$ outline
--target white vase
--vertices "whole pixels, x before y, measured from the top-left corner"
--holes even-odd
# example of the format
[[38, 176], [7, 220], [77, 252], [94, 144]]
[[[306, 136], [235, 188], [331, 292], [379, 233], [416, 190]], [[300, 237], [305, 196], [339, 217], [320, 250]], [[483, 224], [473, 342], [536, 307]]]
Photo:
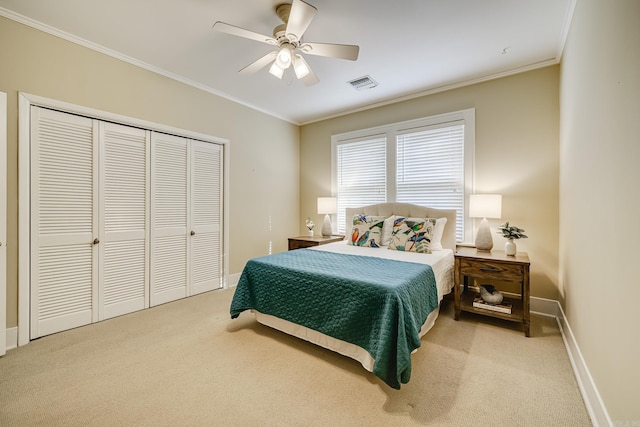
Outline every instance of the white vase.
[[515, 243], [512, 239], [508, 239], [506, 243], [505, 244], [505, 251], [506, 255], [511, 256], [515, 256], [517, 252], [517, 248]]
[[313, 237], [314, 235], [314, 231], [312, 230], [308, 230], [307, 234], [308, 234], [309, 237]]

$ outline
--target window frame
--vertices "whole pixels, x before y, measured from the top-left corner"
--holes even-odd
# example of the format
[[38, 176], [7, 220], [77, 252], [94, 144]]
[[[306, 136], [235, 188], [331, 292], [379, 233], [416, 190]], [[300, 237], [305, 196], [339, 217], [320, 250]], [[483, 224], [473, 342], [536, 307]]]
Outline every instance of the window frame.
[[337, 196], [337, 147], [342, 144], [354, 142], [365, 139], [386, 136], [387, 152], [386, 160], [387, 180], [386, 184], [387, 202], [396, 202], [397, 173], [396, 136], [424, 129], [446, 126], [448, 124], [464, 123], [464, 165], [463, 240], [457, 243], [473, 242], [473, 221], [468, 214], [468, 205], [469, 195], [473, 193], [474, 188], [475, 164], [475, 107], [462, 110], [405, 121], [332, 135], [331, 140], [331, 186], [332, 196]]

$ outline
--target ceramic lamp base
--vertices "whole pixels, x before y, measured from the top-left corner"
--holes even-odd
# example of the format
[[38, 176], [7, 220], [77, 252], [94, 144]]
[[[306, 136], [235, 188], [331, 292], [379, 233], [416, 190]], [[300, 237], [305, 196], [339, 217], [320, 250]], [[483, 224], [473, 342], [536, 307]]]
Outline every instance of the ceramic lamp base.
[[486, 252], [490, 252], [493, 247], [493, 241], [489, 224], [485, 217], [480, 223], [477, 232], [475, 241], [475, 245], [478, 251]]
[[325, 214], [324, 220], [321, 232], [323, 236], [331, 236], [332, 234], [332, 227], [330, 218], [329, 214]]

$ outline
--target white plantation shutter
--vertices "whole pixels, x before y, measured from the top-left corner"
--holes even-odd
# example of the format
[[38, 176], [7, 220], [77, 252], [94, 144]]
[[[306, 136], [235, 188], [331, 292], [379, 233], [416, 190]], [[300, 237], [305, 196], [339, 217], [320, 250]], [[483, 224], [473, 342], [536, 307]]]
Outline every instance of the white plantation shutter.
[[94, 175], [94, 170], [97, 164], [97, 154], [94, 149], [98, 126], [93, 120], [64, 113], [32, 107], [32, 153], [31, 162], [32, 178], [31, 187], [32, 207], [31, 230], [31, 338], [90, 323], [97, 320], [97, 313], [94, 309], [97, 296], [93, 285], [97, 280], [98, 264], [97, 249], [93, 242], [97, 228], [95, 223], [97, 206]]
[[100, 320], [139, 310], [148, 307], [148, 249], [147, 226], [148, 210], [147, 157], [149, 142], [149, 131], [110, 123], [100, 123], [102, 152], [101, 184], [103, 199], [101, 213], [100, 258], [102, 262], [102, 274], [100, 278]]
[[376, 203], [385, 202], [387, 197], [386, 188], [386, 149], [387, 141], [386, 136], [377, 136], [356, 141], [340, 143], [336, 148], [337, 159], [336, 166], [336, 172], [338, 220], [338, 232], [344, 233], [346, 220], [345, 215], [345, 209], [349, 207], [358, 207]]
[[190, 140], [191, 166], [190, 228], [192, 232], [190, 239], [190, 296], [221, 287], [222, 265], [222, 241], [221, 234], [222, 212], [222, 147], [214, 144]]
[[464, 183], [464, 123], [454, 125], [446, 125], [407, 132], [396, 137], [396, 201], [416, 204], [441, 209], [454, 209], [458, 210], [456, 229], [456, 236], [459, 241], [463, 241]]
[[152, 201], [151, 212], [151, 249], [150, 290], [151, 298], [150, 305], [153, 306], [178, 299], [187, 296], [187, 235], [188, 231], [187, 214], [189, 182], [188, 157], [188, 139], [154, 132], [151, 138], [151, 151], [152, 155], [151, 168]]

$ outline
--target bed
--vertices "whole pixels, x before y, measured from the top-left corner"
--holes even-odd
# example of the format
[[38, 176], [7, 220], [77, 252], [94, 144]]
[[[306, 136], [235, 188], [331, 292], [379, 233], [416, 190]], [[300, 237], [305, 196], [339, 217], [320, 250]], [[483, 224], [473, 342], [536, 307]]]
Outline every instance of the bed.
[[232, 319], [247, 310], [253, 312], [258, 322], [359, 361], [365, 369], [373, 373], [391, 387], [397, 389], [411, 378], [411, 354], [421, 346], [421, 338], [434, 325], [443, 296], [451, 291], [453, 284], [456, 210], [439, 210], [406, 203], [384, 203], [358, 208], [347, 208], [347, 234], [344, 241], [257, 258], [248, 261], [240, 277], [230, 308]]

